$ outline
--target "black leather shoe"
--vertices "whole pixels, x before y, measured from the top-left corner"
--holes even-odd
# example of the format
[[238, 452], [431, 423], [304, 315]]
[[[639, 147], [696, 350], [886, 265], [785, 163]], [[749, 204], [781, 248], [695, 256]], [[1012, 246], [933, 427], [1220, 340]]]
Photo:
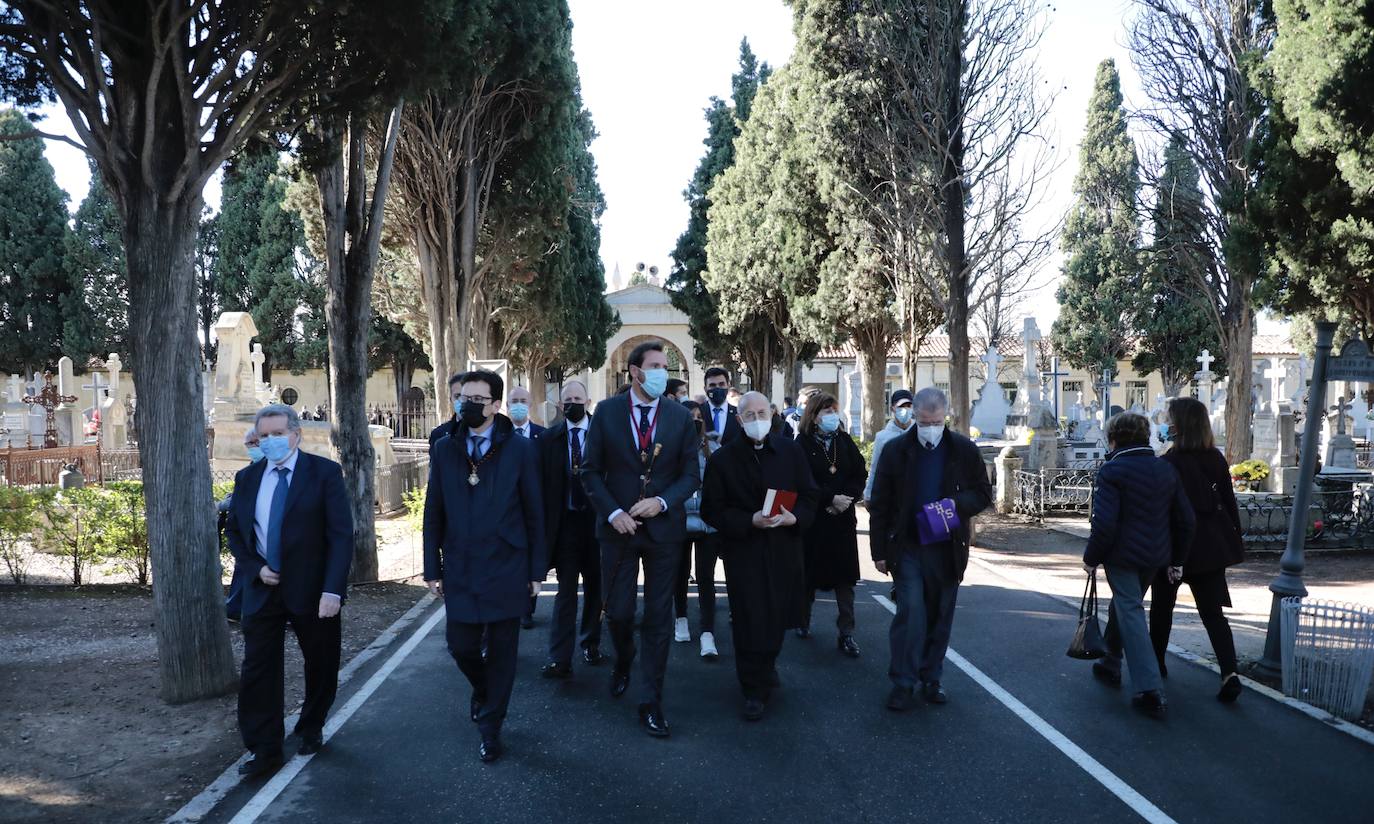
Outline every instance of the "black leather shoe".
[[1231, 673], [1228, 677], [1224, 679], [1217, 697], [1218, 700], [1224, 703], [1232, 703], [1237, 700], [1242, 691], [1243, 687], [1239, 675], [1235, 673]]
[[303, 756], [316, 754], [320, 750], [323, 744], [322, 733], [315, 733], [301, 734], [298, 750], [298, 754]]
[[811, 635], [810, 627], [797, 627], [794, 631], [797, 638], [802, 639], [808, 639]]
[[474, 694], [471, 699], [470, 706], [470, 717], [473, 722], [477, 722], [479, 714], [486, 699], [485, 695]]
[[894, 686], [891, 691], [887, 700], [886, 707], [890, 710], [900, 712], [911, 710], [915, 706], [914, 689], [910, 687]]
[[555, 662], [547, 662], [541, 670], [541, 674], [544, 678], [553, 679], [566, 679], [572, 677], [572, 670], [570, 664]]
[[948, 703], [948, 696], [938, 681], [923, 684], [922, 689], [922, 695], [927, 702], [933, 704], [944, 704]]
[[585, 664], [592, 666], [597, 666], [602, 664], [607, 660], [605, 655], [600, 652], [599, 647], [589, 647], [583, 650], [583, 660]]
[[1139, 693], [1132, 697], [1132, 705], [1140, 710], [1156, 717], [1162, 716], [1167, 708], [1167, 701], [1159, 691], [1152, 690]]
[[656, 704], [639, 704], [639, 715], [641, 723], [649, 735], [654, 737], [665, 738], [669, 736], [670, 732], [660, 708]]
[[838, 638], [837, 645], [839, 650], [845, 655], [852, 658], [860, 658], [860, 650], [858, 644], [851, 635], [843, 635]]
[[613, 670], [610, 688], [612, 697], [621, 697], [627, 691], [630, 680], [630, 673], [627, 671]]
[[1108, 665], [1100, 661], [1095, 661], [1091, 668], [1093, 676], [1097, 679], [1111, 686], [1118, 687], [1121, 685], [1122, 681], [1120, 669]]
[[492, 763], [499, 759], [503, 753], [503, 746], [498, 738], [484, 739], [480, 744], [478, 753], [480, 761], [484, 763]]
[[247, 761], [240, 765], [238, 771], [240, 776], [247, 778], [254, 778], [276, 772], [283, 765], [283, 757], [281, 753], [273, 754], [256, 754]]
[[766, 706], [763, 701], [756, 699], [746, 699], [743, 706], [743, 715], [746, 721], [758, 721], [762, 719], [765, 713]]

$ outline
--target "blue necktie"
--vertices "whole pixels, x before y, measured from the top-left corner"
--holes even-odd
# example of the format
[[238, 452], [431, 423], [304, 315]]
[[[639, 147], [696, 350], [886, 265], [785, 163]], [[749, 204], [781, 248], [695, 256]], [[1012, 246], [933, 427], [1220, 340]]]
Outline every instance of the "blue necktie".
[[288, 490], [288, 480], [289, 470], [285, 467], [277, 467], [273, 471], [277, 473], [277, 483], [271, 500], [269, 519], [267, 528], [265, 553], [267, 565], [275, 571], [281, 571], [281, 530]]
[[482, 447], [485, 440], [482, 436], [474, 436], [470, 437], [471, 446], [470, 447], [470, 460], [477, 461], [481, 459], [483, 451]]
[[719, 433], [721, 430], [721, 414], [722, 410], [716, 407], [713, 411], [713, 431]]

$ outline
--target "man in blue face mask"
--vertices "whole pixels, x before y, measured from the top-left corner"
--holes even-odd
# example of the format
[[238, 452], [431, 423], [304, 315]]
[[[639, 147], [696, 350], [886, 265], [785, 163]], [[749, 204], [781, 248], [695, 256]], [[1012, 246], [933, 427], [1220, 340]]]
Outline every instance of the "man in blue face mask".
[[606, 399], [599, 404], [589, 430], [580, 476], [595, 513], [601, 542], [606, 613], [615, 653], [611, 695], [622, 696], [629, 686], [631, 665], [636, 653], [633, 635], [637, 584], [641, 558], [644, 572], [644, 607], [639, 718], [650, 736], [665, 737], [669, 734], [661, 703], [664, 676], [672, 634], [674, 581], [687, 538], [685, 502], [700, 486], [699, 450], [701, 442], [688, 409], [662, 398], [667, 382], [667, 360], [662, 342], [648, 340], [632, 350], [628, 362], [632, 385], [629, 392]]
[[[231, 622], [239, 622], [241, 614], [243, 586], [244, 582], [239, 570], [239, 565], [235, 562], [231, 580], [230, 590], [226, 600], [226, 610], [228, 618]], [[260, 440], [256, 427], [247, 430], [243, 441], [250, 465], [264, 459], [263, 452], [259, 444]], [[233, 496], [232, 492], [217, 505], [219, 535], [223, 538], [232, 506]]]
[[877, 466], [883, 448], [890, 440], [903, 434], [910, 429], [914, 421], [913, 396], [909, 390], [903, 388], [893, 392], [890, 401], [891, 420], [875, 437], [868, 478], [864, 492], [865, 505], [871, 500], [875, 475], [872, 470]]
[[525, 387], [517, 385], [513, 387], [509, 395], [507, 409], [508, 415], [514, 426], [514, 434], [518, 436], [533, 439], [537, 438], [545, 432], [546, 428], [532, 421], [530, 417], [530, 407], [531, 397], [529, 391]]
[[353, 553], [353, 520], [339, 463], [301, 451], [302, 427], [294, 408], [273, 404], [259, 411], [254, 422], [265, 458], [238, 472], [226, 532], [227, 541], [245, 578], [242, 611], [244, 650], [238, 709], [240, 732], [252, 758], [240, 766], [240, 774], [251, 777], [272, 772], [282, 764], [284, 694], [282, 662], [286, 627], [289, 622], [304, 656], [306, 694], [296, 729], [300, 754], [314, 754], [322, 747], [325, 718], [335, 698], [341, 652], [341, 626], [339, 616]]

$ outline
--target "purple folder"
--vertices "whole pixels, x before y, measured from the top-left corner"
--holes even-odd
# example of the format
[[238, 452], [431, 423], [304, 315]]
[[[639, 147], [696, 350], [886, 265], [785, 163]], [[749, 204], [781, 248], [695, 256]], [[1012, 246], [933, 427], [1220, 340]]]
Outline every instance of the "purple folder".
[[921, 544], [934, 544], [948, 541], [955, 530], [959, 529], [960, 521], [954, 503], [949, 497], [926, 505], [917, 513], [918, 536]]

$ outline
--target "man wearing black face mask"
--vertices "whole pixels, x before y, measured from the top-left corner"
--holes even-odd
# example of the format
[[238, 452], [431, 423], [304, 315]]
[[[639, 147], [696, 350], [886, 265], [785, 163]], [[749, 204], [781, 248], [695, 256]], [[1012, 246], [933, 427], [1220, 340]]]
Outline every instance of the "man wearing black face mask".
[[722, 367], [716, 366], [708, 369], [705, 374], [705, 383], [709, 402], [703, 411], [707, 429], [713, 440], [723, 445], [743, 433], [738, 420], [737, 407], [728, 403], [730, 375], [728, 371]]
[[537, 442], [513, 435], [513, 423], [498, 412], [504, 385], [499, 374], [478, 370], [460, 377], [459, 425], [454, 434], [441, 438], [434, 447], [424, 514], [424, 578], [432, 592], [445, 598], [448, 646], [452, 656], [472, 686], [471, 715], [481, 734], [479, 757], [484, 763], [496, 760], [503, 753], [499, 736], [515, 678], [520, 622], [529, 596], [536, 595], [546, 574], [544, 520]]
[[[558, 586], [549, 638], [548, 661], [542, 671], [543, 677], [563, 679], [571, 675], [575, 639], [581, 648], [583, 663], [597, 666], [606, 659], [599, 649], [601, 629], [600, 613], [601, 597], [600, 545], [596, 535], [596, 517], [581, 483], [580, 472], [591, 416], [586, 413], [587, 389], [579, 380], [564, 384], [561, 394], [564, 419], [546, 431], [540, 438], [548, 563], [556, 571]], [[577, 602], [579, 577], [584, 591], [579, 631]]]

